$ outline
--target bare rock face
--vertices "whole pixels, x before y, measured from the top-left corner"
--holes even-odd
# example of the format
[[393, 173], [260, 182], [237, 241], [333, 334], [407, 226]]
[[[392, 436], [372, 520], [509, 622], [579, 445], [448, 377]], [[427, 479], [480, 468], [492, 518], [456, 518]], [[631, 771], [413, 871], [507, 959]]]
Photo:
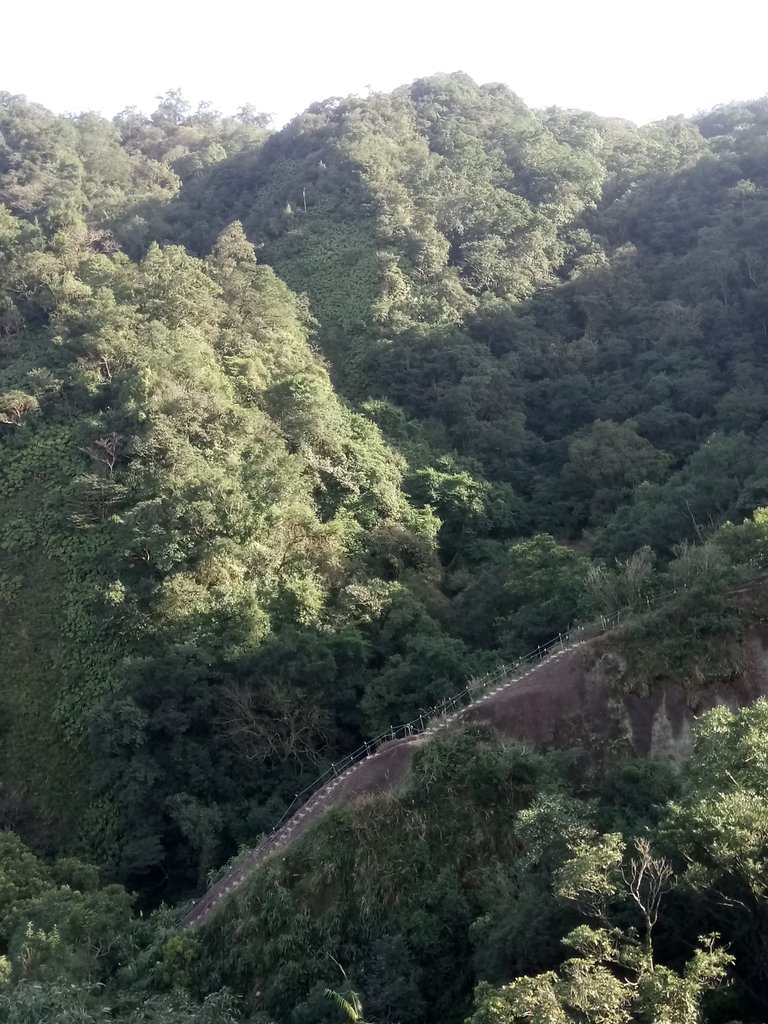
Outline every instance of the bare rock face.
[[317, 791], [280, 830], [267, 838], [207, 891], [180, 922], [181, 927], [196, 927], [204, 923], [227, 896], [241, 885], [260, 864], [281, 851], [311, 827], [333, 807], [394, 788], [407, 777], [414, 754], [438, 731], [460, 724], [488, 724], [500, 738], [525, 743], [537, 748], [574, 751], [576, 769], [586, 776], [597, 776], [609, 761], [632, 757], [655, 758], [679, 765], [690, 751], [695, 716], [721, 703], [735, 710], [768, 693], [768, 627], [754, 627], [743, 641], [738, 669], [729, 683], [702, 689], [701, 684], [690, 689], [662, 680], [644, 693], [630, 692], [627, 682], [627, 662], [617, 651], [584, 643], [557, 653], [528, 669], [522, 677], [503, 683], [466, 708], [419, 735], [386, 743], [374, 754], [354, 764]]
[[695, 698], [680, 685], [661, 682], [646, 693], [628, 693], [625, 681], [627, 665], [622, 655], [609, 649], [598, 656], [588, 647], [577, 648], [550, 662], [546, 662], [528, 677], [462, 713], [460, 720], [489, 723], [500, 737], [525, 742], [542, 749], [571, 749], [579, 752], [583, 766], [598, 770], [608, 757], [649, 757], [679, 765], [691, 749], [693, 720], [700, 714], [716, 705], [725, 705], [735, 710], [768, 693], [768, 627], [754, 627], [743, 641], [741, 669], [728, 683], [696, 690]]
[[487, 701], [469, 708], [458, 717], [463, 721], [489, 724], [500, 737], [527, 743], [539, 749], [557, 749], [584, 751], [588, 763], [596, 765], [613, 751], [628, 754], [624, 706], [615, 684], [616, 674], [625, 671], [625, 666], [614, 656], [603, 658], [590, 667], [586, 648], [577, 648], [541, 665], [526, 678], [502, 690]]

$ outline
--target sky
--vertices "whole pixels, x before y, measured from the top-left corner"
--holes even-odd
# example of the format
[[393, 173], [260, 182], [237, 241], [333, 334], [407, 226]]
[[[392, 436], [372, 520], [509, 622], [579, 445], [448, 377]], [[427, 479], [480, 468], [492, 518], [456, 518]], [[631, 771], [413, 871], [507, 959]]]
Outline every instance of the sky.
[[623, 0], [377, 0], [289, 0], [216, 0], [207, 4], [196, 0], [31, 0], [9, 3], [2, 13], [3, 53], [0, 65], [0, 90], [24, 94], [58, 112], [97, 110], [110, 117], [130, 105], [151, 113], [160, 94], [179, 87], [193, 104], [205, 99], [226, 114], [249, 102], [273, 115], [278, 126], [316, 100], [389, 89], [436, 72], [464, 71], [480, 82], [505, 82], [531, 106], [575, 107], [642, 122], [676, 114], [691, 114], [734, 99], [749, 99], [768, 93], [768, 66], [764, 54], [768, 15], [768, 0]]

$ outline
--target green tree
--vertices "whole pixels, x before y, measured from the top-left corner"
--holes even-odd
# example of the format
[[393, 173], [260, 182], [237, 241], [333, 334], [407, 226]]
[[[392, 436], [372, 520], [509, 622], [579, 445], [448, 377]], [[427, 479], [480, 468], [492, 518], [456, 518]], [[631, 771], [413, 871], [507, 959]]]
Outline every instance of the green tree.
[[567, 488], [573, 500], [581, 500], [587, 505], [582, 520], [592, 523], [599, 523], [628, 499], [637, 485], [645, 481], [655, 481], [662, 478], [669, 462], [669, 455], [657, 450], [647, 441], [639, 436], [631, 425], [597, 420], [590, 427], [580, 431], [569, 444], [569, 459], [563, 469]]
[[2, 831], [0, 835], [0, 886], [2, 890], [2, 912], [0, 912], [0, 941], [7, 942], [20, 916], [25, 913], [31, 902], [51, 886], [50, 876], [44, 865], [22, 842], [15, 834], [9, 831]]
[[[665, 860], [654, 856], [647, 840], [637, 840], [633, 857], [625, 859], [623, 838], [616, 834], [578, 843], [559, 872], [558, 893], [561, 898], [576, 902], [587, 915], [603, 923], [598, 927], [580, 925], [563, 940], [577, 955], [565, 961], [558, 971], [518, 979], [499, 989], [482, 984], [477, 991], [473, 1021], [517, 1022], [529, 1021], [545, 1024], [584, 1022], [591, 1024], [628, 1024], [648, 1020], [697, 1024], [701, 1023], [703, 993], [721, 984], [734, 957], [715, 946], [715, 936], [702, 939], [698, 948], [680, 973], [655, 962], [653, 932], [664, 897], [674, 886], [673, 870]], [[641, 921], [639, 942], [633, 928], [623, 931], [611, 921], [621, 904], [633, 906]]]
[[497, 627], [504, 646], [512, 652], [525, 653], [538, 644], [546, 643], [559, 633], [566, 631], [570, 623], [586, 616], [590, 609], [587, 581], [589, 561], [572, 550], [559, 544], [550, 535], [540, 535], [515, 545], [508, 550], [504, 568], [505, 576], [500, 601], [500, 612]]

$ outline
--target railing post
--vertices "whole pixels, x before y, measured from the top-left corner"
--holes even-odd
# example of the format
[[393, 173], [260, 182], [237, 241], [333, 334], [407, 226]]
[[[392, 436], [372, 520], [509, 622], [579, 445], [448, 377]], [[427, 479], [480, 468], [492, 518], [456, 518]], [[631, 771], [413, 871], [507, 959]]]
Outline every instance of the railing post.
[[[559, 643], [561, 650], [576, 642], [586, 642], [587, 638], [597, 636], [596, 629], [607, 630], [622, 620], [624, 614], [633, 609], [629, 606], [618, 609], [609, 616], [601, 614], [599, 618], [579, 627], [570, 624], [566, 632], [561, 632], [543, 647], [539, 643], [536, 650], [517, 658], [511, 666], [502, 663], [494, 670], [487, 672], [483, 680], [472, 680], [477, 689], [467, 687], [460, 693], [443, 699], [437, 704], [420, 712], [418, 726], [421, 731], [425, 730], [433, 717], [440, 715], [446, 716], [461, 704], [466, 693], [470, 704], [494, 683], [509, 675], [515, 674], [519, 677], [524, 667], [529, 665], [537, 659], [541, 662]], [[328, 780], [339, 775], [338, 764], [334, 761], [326, 771], [300, 793], [296, 793], [293, 800], [270, 835], [277, 835], [296, 804], [301, 806], [301, 801], [311, 801]], [[397, 732], [403, 731], [403, 736], [412, 736], [417, 725], [415, 720], [398, 727], [390, 726], [388, 731], [370, 741], [364, 741], [365, 756], [372, 756], [386, 739], [395, 740]], [[649, 594], [645, 598], [647, 608], [678, 593], [677, 587], [661, 595], [655, 595], [653, 604]], [[356, 759], [355, 755], [348, 755], [342, 763], [345, 768], [354, 763]], [[359, 748], [361, 758], [363, 748]]]

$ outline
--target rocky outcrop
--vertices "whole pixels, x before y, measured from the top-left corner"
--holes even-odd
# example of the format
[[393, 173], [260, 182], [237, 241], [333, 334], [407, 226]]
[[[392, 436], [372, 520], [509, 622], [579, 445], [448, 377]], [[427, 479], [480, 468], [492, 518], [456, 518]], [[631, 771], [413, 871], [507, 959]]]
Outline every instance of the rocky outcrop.
[[598, 768], [612, 756], [642, 757], [681, 763], [691, 750], [693, 720], [707, 709], [723, 704], [735, 710], [768, 693], [768, 627], [753, 627], [742, 642], [741, 670], [728, 682], [695, 691], [695, 696], [678, 684], [660, 683], [645, 697], [628, 691], [624, 682], [626, 663], [621, 655], [608, 647], [597, 658], [590, 644], [566, 653], [560, 659], [546, 662], [519, 683], [460, 713], [461, 720], [489, 723], [500, 737], [525, 742], [542, 749], [575, 749], [586, 763]]
[[527, 669], [520, 677], [502, 681], [471, 705], [435, 723], [422, 734], [384, 743], [376, 752], [350, 766], [315, 793], [279, 831], [268, 837], [207, 891], [179, 923], [182, 928], [202, 925], [228, 895], [237, 889], [261, 863], [290, 844], [335, 806], [352, 802], [359, 796], [389, 790], [405, 779], [415, 752], [437, 732], [464, 723], [487, 723], [500, 738], [526, 743], [540, 749], [572, 749], [588, 773], [616, 757], [649, 757], [679, 764], [688, 754], [692, 738], [692, 724], [697, 714], [722, 703], [736, 710], [768, 692], [768, 627], [754, 627], [743, 642], [742, 671], [727, 683], [697, 691], [695, 702], [681, 686], [661, 683], [647, 697], [628, 692], [623, 684], [627, 666], [621, 655], [602, 643], [599, 654], [589, 640], [559, 648], [551, 656]]

